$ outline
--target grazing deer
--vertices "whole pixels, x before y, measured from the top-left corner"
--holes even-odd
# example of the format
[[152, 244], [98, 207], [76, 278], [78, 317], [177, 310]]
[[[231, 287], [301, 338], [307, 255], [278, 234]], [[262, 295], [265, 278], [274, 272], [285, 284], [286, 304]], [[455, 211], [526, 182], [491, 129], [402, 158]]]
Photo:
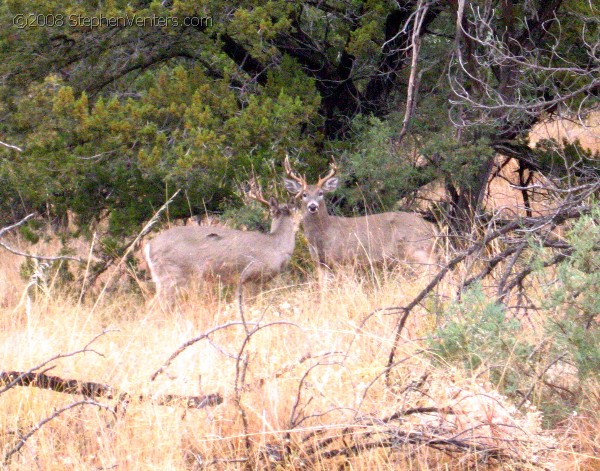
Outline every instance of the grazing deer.
[[303, 228], [312, 258], [319, 268], [332, 268], [340, 264], [355, 263], [361, 265], [386, 264], [393, 265], [402, 262], [421, 265], [427, 267], [436, 263], [436, 258], [434, 253], [435, 239], [434, 225], [426, 220], [419, 214], [407, 212], [390, 212], [359, 217], [336, 217], [328, 214], [324, 198], [325, 193], [334, 191], [338, 186], [338, 180], [335, 176], [338, 167], [332, 162], [330, 171], [314, 185], [308, 185], [305, 178], [294, 173], [287, 156], [284, 165], [287, 177], [284, 181], [286, 189], [302, 201]]
[[242, 231], [223, 227], [209, 226], [188, 226], [174, 227], [159, 234], [145, 246], [144, 251], [146, 260], [156, 287], [156, 299], [171, 298], [178, 287], [184, 286], [194, 279], [200, 280], [216, 277], [227, 283], [239, 283], [268, 281], [282, 271], [290, 260], [295, 244], [295, 234], [298, 224], [294, 221], [292, 207], [287, 204], [280, 204], [272, 196], [267, 202], [255, 182], [251, 182], [249, 197], [269, 207], [272, 219], [270, 232]]

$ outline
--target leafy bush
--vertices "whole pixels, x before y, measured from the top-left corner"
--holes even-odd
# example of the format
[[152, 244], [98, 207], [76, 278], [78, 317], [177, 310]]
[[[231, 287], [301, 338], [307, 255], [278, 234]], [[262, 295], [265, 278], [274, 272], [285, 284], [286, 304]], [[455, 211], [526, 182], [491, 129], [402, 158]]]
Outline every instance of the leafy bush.
[[581, 380], [591, 377], [600, 378], [600, 212], [597, 206], [589, 216], [584, 216], [576, 221], [566, 238], [573, 248], [573, 253], [558, 265], [554, 285], [543, 306], [551, 313], [547, 325], [548, 332], [555, 340], [557, 354], [566, 353], [575, 364]]
[[506, 306], [488, 297], [479, 285], [465, 292], [460, 300], [449, 306], [443, 314], [444, 322], [430, 339], [428, 343], [436, 361], [452, 365], [472, 374], [484, 374], [508, 396], [520, 400], [526, 398], [536, 402], [544, 412], [546, 424], [562, 420], [573, 410], [593, 408], [582, 386], [587, 382], [596, 382], [600, 375], [600, 210], [597, 205], [591, 214], [580, 217], [572, 226], [564, 239], [572, 247], [562, 254], [566, 257], [557, 265], [549, 268], [545, 267], [556, 255], [556, 251], [534, 246], [530, 247], [536, 285], [545, 287], [539, 305], [544, 322], [531, 333], [524, 335], [523, 327]]
[[461, 300], [451, 305], [444, 314], [446, 321], [429, 340], [429, 345], [437, 361], [453, 364], [471, 372], [485, 368], [489, 370], [490, 380], [507, 394], [511, 395], [524, 386], [522, 377], [523, 365], [531, 353], [532, 346], [518, 338], [522, 328], [518, 321], [507, 317], [507, 310], [505, 306], [488, 298], [479, 284], [464, 293]]
[[13, 218], [2, 212], [12, 206], [23, 206], [27, 212], [37, 210], [60, 220], [69, 210], [83, 227], [105, 218], [110, 235], [122, 238], [134, 234], [165, 200], [165, 189], [183, 188], [187, 198], [178, 198], [169, 209], [172, 218], [212, 211], [222, 211], [225, 202], [235, 201], [235, 180], [254, 170], [259, 177], [272, 176], [273, 162], [281, 160], [289, 148], [311, 151], [316, 140], [311, 132], [318, 123], [316, 118], [319, 99], [312, 80], [307, 80], [299, 66], [292, 59], [286, 59], [277, 71], [271, 71], [266, 84], [242, 101], [227, 77], [216, 80], [198, 68], [181, 65], [148, 70], [132, 83], [133, 97], [116, 94], [90, 98], [86, 92], [79, 92], [56, 76], [50, 75], [41, 83], [33, 83], [15, 106], [7, 133], [22, 136], [24, 152], [11, 154], [0, 168], [0, 183], [7, 183], [0, 194], [7, 196], [0, 208], [0, 217]]
[[397, 124], [393, 121], [383, 121], [377, 118], [360, 116], [354, 120], [353, 127], [355, 134], [353, 146], [349, 153], [344, 170], [348, 176], [349, 186], [341, 192], [347, 199], [350, 206], [357, 212], [376, 212], [395, 209], [399, 199], [413, 192], [435, 177], [433, 168], [418, 168], [409, 145], [399, 150], [393, 145], [392, 140], [397, 133]]

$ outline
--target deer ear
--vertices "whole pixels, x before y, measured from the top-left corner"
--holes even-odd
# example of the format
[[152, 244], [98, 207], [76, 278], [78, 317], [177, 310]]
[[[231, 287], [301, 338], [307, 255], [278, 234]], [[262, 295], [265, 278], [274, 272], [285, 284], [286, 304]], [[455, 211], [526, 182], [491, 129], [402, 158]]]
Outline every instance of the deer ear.
[[328, 192], [335, 191], [333, 190], [337, 189], [339, 183], [339, 179], [336, 177], [332, 177], [325, 181], [325, 182], [322, 186], [323, 191]]
[[288, 179], [284, 179], [284, 185], [287, 191], [293, 194], [297, 194], [302, 191], [302, 186], [297, 182], [293, 180]]

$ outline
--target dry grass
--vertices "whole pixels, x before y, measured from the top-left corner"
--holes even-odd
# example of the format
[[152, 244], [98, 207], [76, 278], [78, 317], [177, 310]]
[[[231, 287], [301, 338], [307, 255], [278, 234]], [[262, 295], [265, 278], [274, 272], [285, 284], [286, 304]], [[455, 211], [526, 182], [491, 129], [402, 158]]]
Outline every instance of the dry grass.
[[[243, 305], [244, 318], [250, 327], [256, 322], [265, 327], [248, 338], [243, 326], [234, 325], [190, 346], [151, 382], [150, 377], [181, 344], [214, 327], [241, 320], [240, 309], [231, 295], [204, 297], [193, 295], [168, 312], [148, 307], [140, 294], [109, 292], [100, 303], [78, 303], [76, 295], [65, 295], [49, 280], [47, 289], [28, 302], [24, 292], [27, 284], [18, 275], [21, 258], [4, 254], [0, 263], [0, 356], [3, 369], [26, 371], [55, 355], [79, 350], [98, 334], [106, 331], [90, 348], [94, 350], [52, 362], [49, 374], [108, 384], [137, 396], [163, 394], [197, 395], [220, 393], [225, 401], [219, 406], [197, 410], [132, 401], [125, 412], [117, 402], [101, 398], [97, 402], [118, 408], [116, 413], [88, 404], [68, 410], [42, 426], [8, 462], [6, 469], [82, 470], [99, 469], [140, 470], [240, 469], [273, 467], [279, 469], [473, 469], [599, 469], [591, 451], [600, 445], [596, 426], [600, 423], [600, 414], [591, 411], [588, 417], [576, 417], [560, 431], [542, 431], [540, 414], [534, 407], [521, 413], [482, 379], [466, 377], [451, 369], [435, 367], [423, 352], [423, 337], [432, 332], [436, 322], [435, 312], [415, 311], [406, 327], [396, 358], [399, 362], [386, 382], [385, 367], [392, 344], [396, 317], [381, 311], [365, 318], [377, 309], [405, 304], [423, 288], [424, 280], [407, 279], [401, 274], [378, 273], [370, 281], [351, 272], [337, 274], [325, 296], [314, 281], [288, 286], [283, 278]], [[55, 411], [82, 398], [34, 388], [16, 387], [0, 395], [0, 441], [4, 454], [14, 448], [19, 438]], [[423, 437], [453, 437], [472, 446], [465, 450], [449, 445], [447, 454], [425, 444]], [[439, 408], [437, 413], [411, 413], [400, 421], [388, 420], [395, 412], [419, 408]], [[241, 363], [235, 359], [247, 339], [243, 354], [248, 366], [238, 388], [235, 379]], [[494, 448], [512, 454], [498, 461], [491, 459]], [[390, 434], [408, 444], [389, 446]], [[52, 241], [37, 251], [57, 249]], [[354, 447], [359, 452], [344, 457], [344, 452]]]

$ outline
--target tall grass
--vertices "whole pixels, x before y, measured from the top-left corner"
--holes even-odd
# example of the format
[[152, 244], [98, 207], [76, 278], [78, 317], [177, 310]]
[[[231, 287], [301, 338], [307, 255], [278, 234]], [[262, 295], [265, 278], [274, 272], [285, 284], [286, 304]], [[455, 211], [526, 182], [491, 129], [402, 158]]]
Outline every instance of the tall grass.
[[[331, 469], [341, 465], [356, 469], [483, 469], [487, 460], [499, 469], [541, 469], [556, 465], [565, 469], [588, 469], [599, 464], [589, 450], [600, 445], [597, 429], [599, 413], [592, 411], [585, 417], [573, 417], [558, 431], [541, 430], [540, 412], [534, 407], [519, 411], [483, 378], [431, 360], [424, 339], [434, 332], [445, 297], [425, 303], [426, 308], [415, 311], [403, 334], [392, 373], [384, 374], [398, 317], [381, 308], [406, 304], [419, 292], [426, 282], [400, 273], [377, 273], [365, 278], [350, 270], [336, 274], [324, 294], [312, 276], [298, 284], [284, 275], [256, 296], [243, 300], [242, 313], [235, 297], [215, 288], [210, 296], [195, 292], [168, 310], [150, 306], [143, 294], [146, 288], [132, 292], [114, 289], [96, 306], [93, 298], [79, 302], [77, 286], [61, 287], [49, 280], [43, 290], [26, 289], [28, 282], [18, 274], [22, 259], [4, 253], [0, 261], [0, 357], [3, 370], [26, 371], [59, 353], [75, 352], [104, 331], [87, 352], [53, 361], [47, 374], [108, 384], [135, 397], [163, 394], [196, 395], [219, 393], [225, 399], [219, 406], [198, 410], [132, 399], [126, 407], [115, 399], [97, 398], [97, 402], [114, 410], [86, 404], [67, 410], [40, 427], [6, 463], [6, 469], [82, 470], [99, 469], [141, 470], [238, 469], [276, 467], [290, 469]], [[82, 398], [45, 390], [16, 386], [0, 395], [0, 442], [4, 457], [26, 433], [61, 408]], [[241, 321], [189, 346], [152, 381], [151, 377], [179, 346], [209, 329]], [[459, 445], [432, 446], [424, 437], [454, 437], [456, 443], [471, 443], [471, 448], [461, 449]], [[247, 330], [257, 325], [263, 327], [249, 336]], [[507, 451], [502, 457], [493, 456], [493, 450]], [[452, 296], [450, 287], [439, 295]], [[598, 399], [598, 388], [588, 393]], [[52, 241], [44, 248], [53, 251]]]

